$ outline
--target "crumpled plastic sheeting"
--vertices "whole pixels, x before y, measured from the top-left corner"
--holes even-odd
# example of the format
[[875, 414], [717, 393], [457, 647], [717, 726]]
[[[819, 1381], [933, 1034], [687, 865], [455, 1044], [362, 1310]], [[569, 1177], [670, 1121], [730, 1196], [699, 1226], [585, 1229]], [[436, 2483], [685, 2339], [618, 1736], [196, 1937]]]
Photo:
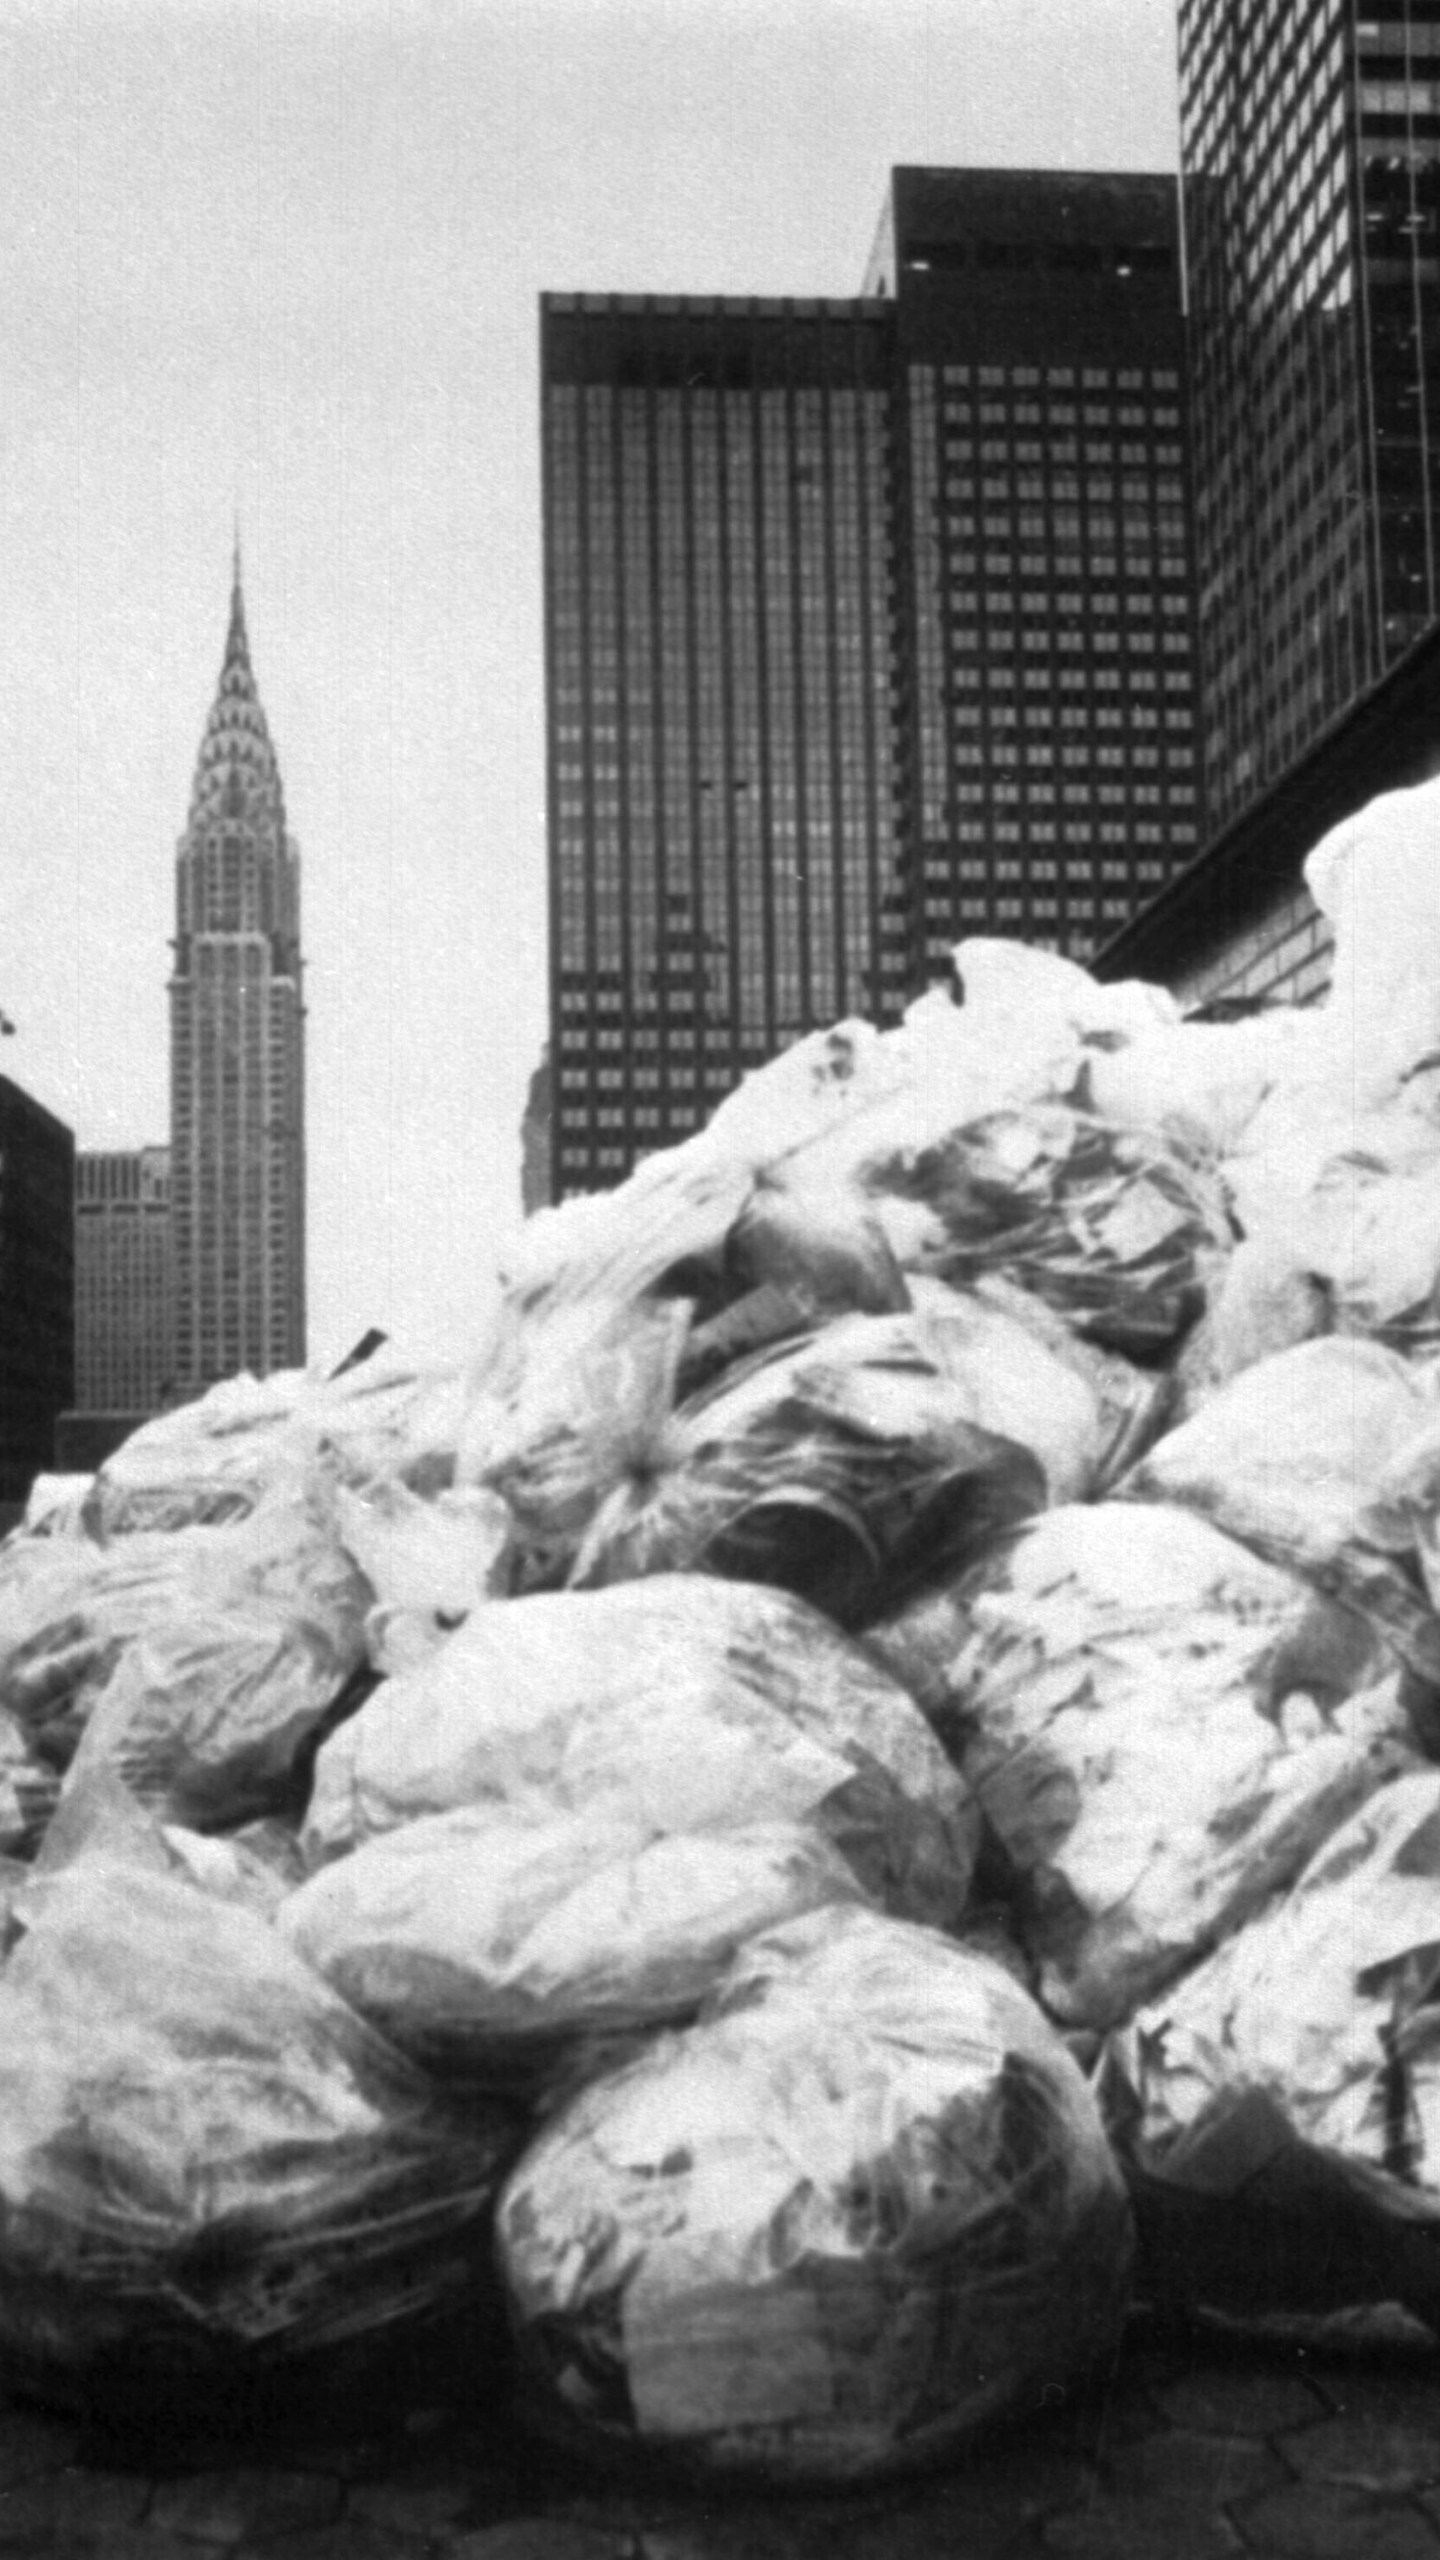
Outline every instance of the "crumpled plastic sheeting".
[[289, 1896], [276, 1917], [281, 1933], [366, 2018], [421, 2064], [501, 2089], [526, 2090], [584, 2040], [588, 2070], [598, 2069], [597, 2044], [692, 2015], [744, 1939], [809, 1910], [863, 1899], [854, 1875], [837, 1848], [804, 1821], [759, 1820], [739, 1827], [651, 1835], [613, 1809], [558, 1813], [491, 1803], [424, 1818], [383, 1835], [327, 1867]]
[[780, 1585], [814, 1601], [844, 1625], [864, 1623], [891, 1581], [902, 1581], [1043, 1505], [1045, 1480], [1036, 1458], [977, 1417], [1015, 1403], [986, 1393], [984, 1361], [964, 1362], [958, 1339], [928, 1320], [908, 1316], [840, 1318], [810, 1336], [742, 1363], [675, 1413], [664, 1435], [598, 1510], [574, 1564], [577, 1588], [658, 1572], [697, 1571]]
[[547, 2125], [511, 2177], [498, 2210], [499, 2244], [535, 2418], [590, 2441], [635, 2444], [709, 2473], [753, 2473], [767, 2482], [863, 2482], [930, 2463], [1043, 2384], [1062, 2383], [1114, 2338], [1127, 2292], [1130, 2224], [1122, 2186], [1082, 2075], [1024, 1993], [999, 1967], [937, 1935], [862, 1912], [824, 1912], [752, 1943], [706, 2019], [587, 2088]]
[[1396, 1467], [1435, 1427], [1440, 1405], [1433, 1373], [1374, 1342], [1328, 1337], [1294, 1346], [1246, 1369], [1155, 1445], [1117, 1489], [1128, 1500], [1186, 1505], [1268, 1560], [1284, 1565], [1367, 1616], [1426, 1680], [1440, 1680], [1440, 1628], [1416, 1563], [1417, 1526]]
[[1097, 2029], [1114, 2025], [1293, 1878], [1317, 1843], [1408, 1756], [1408, 1725], [1378, 1644], [1364, 1622], [1183, 1510], [1104, 1504], [1052, 1510], [967, 1574], [870, 1631], [869, 1645], [915, 1693], [966, 1776], [1013, 1869], [1017, 1920], [1047, 2006], [1070, 2026]]
[[303, 1840], [312, 1864], [422, 1816], [489, 1802], [607, 1813], [660, 1832], [805, 1818], [838, 1844], [868, 1892], [912, 1916], [948, 1925], [960, 1916], [968, 1891], [979, 1823], [968, 1793], [909, 1696], [891, 1676], [807, 1605], [773, 1591], [698, 1577], [662, 1576], [600, 1592], [539, 1595], [480, 1610], [417, 1671], [385, 1683], [320, 1748]]
[[425, 2081], [351, 2012], [255, 1913], [213, 1896], [99, 1826], [74, 1861], [40, 1874], [18, 1899], [24, 1930], [0, 1977], [0, 2340], [10, 2372], [172, 2369], [177, 2393], [216, 2370], [245, 2371], [380, 2331], [461, 2295], [473, 2280], [474, 2241], [513, 2132], [507, 2117], [478, 2107], [459, 2123], [444, 2111]]

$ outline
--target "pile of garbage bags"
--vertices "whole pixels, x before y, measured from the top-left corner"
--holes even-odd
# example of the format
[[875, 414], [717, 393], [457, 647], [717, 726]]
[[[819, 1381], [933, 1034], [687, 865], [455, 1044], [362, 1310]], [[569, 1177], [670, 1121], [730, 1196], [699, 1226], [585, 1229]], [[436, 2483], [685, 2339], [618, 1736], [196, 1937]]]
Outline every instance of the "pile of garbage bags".
[[377, 1351], [337, 1375], [234, 1380], [139, 1430], [91, 1480], [41, 1483], [0, 1575], [0, 2378], [91, 2407], [125, 2381], [226, 2396], [391, 2359], [484, 2305], [466, 2387], [574, 2447], [795, 2484], [866, 2480], [936, 2461], [1103, 2356], [1137, 2297], [1254, 2322], [1385, 2308], [1440, 2328], [1440, 1224], [1440, 981], [1415, 982], [1414, 861], [1430, 859], [1435, 786], [1372, 810], [1311, 862], [1339, 938], [1328, 1003], [1192, 1023], [1159, 988], [1103, 985], [1054, 956], [978, 939], [894, 1030], [851, 1021], [799, 1043], [615, 1191], [534, 1215], [471, 1360], [424, 1370]]

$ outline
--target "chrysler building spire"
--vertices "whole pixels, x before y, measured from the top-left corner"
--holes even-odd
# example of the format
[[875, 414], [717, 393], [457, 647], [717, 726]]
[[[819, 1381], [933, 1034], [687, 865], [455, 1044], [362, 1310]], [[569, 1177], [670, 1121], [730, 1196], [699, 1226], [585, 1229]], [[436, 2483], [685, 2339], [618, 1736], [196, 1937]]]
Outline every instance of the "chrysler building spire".
[[279, 769], [249, 656], [237, 527], [230, 615], [218, 687], [201, 737], [186, 829], [178, 845], [175, 968], [171, 983], [172, 1199], [176, 1293], [176, 1370], [181, 1391], [192, 1393], [241, 1369], [260, 1375], [304, 1360], [304, 1201], [303, 1068], [298, 848], [287, 832]]

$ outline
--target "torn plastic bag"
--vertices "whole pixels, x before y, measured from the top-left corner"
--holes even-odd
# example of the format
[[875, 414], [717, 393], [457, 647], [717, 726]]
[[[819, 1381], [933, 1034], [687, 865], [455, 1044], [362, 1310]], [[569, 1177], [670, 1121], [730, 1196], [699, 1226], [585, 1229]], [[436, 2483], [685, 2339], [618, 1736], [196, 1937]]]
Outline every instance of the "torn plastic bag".
[[708, 2474], [752, 2474], [766, 2483], [859, 2483], [939, 2462], [990, 2420], [1073, 2374], [1114, 2340], [1126, 2301], [1131, 2235], [1123, 2187], [1082, 2074], [1024, 1993], [998, 1966], [938, 1935], [860, 1911], [829, 1910], [752, 1941], [703, 2020], [591, 2085], [552, 2118], [508, 2180], [496, 2222], [532, 2422], [571, 2441], [646, 2451]]
[[339, 2357], [354, 2341], [383, 2342], [474, 2289], [487, 2205], [514, 2131], [500, 2111], [475, 2107], [455, 2119], [423, 2080], [255, 1915], [156, 1865], [164, 1847], [137, 1847], [122, 1823], [118, 1840], [94, 1826], [78, 1856], [34, 1879], [19, 1900], [23, 1932], [0, 1976], [0, 2348], [11, 2380], [128, 2397], [142, 2374], [185, 2407], [207, 2383], [241, 2386], [266, 2372]]
[[889, 1907], [948, 1926], [966, 1905], [978, 1824], [968, 1793], [910, 1698], [893, 1678], [807, 1605], [772, 1590], [694, 1576], [660, 1576], [603, 1591], [535, 1596], [479, 1610], [417, 1671], [384, 1683], [320, 1748], [302, 1843], [312, 1865], [421, 1816], [488, 1802], [540, 1801], [559, 1811], [602, 1811], [657, 1832], [803, 1818], [837, 1844], [866, 1890]]
[[[1101, 2071], [1105, 2101], [1136, 2182], [1142, 2230], [1154, 2229], [1158, 2284], [1168, 2296], [1236, 2313], [1337, 2312], [1358, 2303], [1396, 2301], [1440, 2329], [1440, 1915], [1440, 1775], [1428, 1770], [1402, 1776], [1376, 1794], [1320, 1847], [1292, 1888], [1113, 2038]], [[1236, 2210], [1249, 2223], [1262, 2200], [1274, 2217], [1275, 2235], [1248, 2262], [1227, 2245], [1226, 2219]]]
[[1415, 1555], [1415, 1522], [1399, 1493], [1388, 1491], [1392, 1466], [1430, 1423], [1435, 1409], [1427, 1373], [1376, 1343], [1329, 1337], [1297, 1345], [1246, 1369], [1151, 1449], [1118, 1489], [1127, 1500], [1186, 1505], [1270, 1561], [1284, 1565], [1368, 1617], [1425, 1680], [1440, 1681], [1440, 1627], [1423, 1587]]
[[573, 1813], [501, 1802], [433, 1815], [388, 1832], [327, 1867], [292, 1894], [277, 1915], [281, 1934], [395, 2045], [429, 2068], [502, 2091], [532, 2089], [583, 2044], [592, 2071], [607, 2042], [692, 2015], [745, 1938], [817, 1907], [861, 1900], [860, 1887], [839, 1850], [805, 1822], [773, 1820], [722, 1829], [652, 1834], [608, 1807]]
[[1010, 1864], [1017, 1923], [1048, 2008], [1069, 2026], [1097, 2029], [1115, 2024], [1291, 1880], [1319, 1841], [1409, 1755], [1409, 1727], [1382, 1647], [1365, 1622], [1183, 1510], [1111, 1504], [1052, 1510], [946, 1588], [919, 1599], [870, 1632], [866, 1642], [919, 1699], [968, 1780]]
[[1203, 1310], [1208, 1283], [1234, 1241], [1220, 1184], [1205, 1160], [1173, 1139], [1114, 1126], [1058, 1100], [1006, 1109], [954, 1128], [929, 1147], [873, 1161], [863, 1176], [904, 1270], [928, 1270], [961, 1286], [999, 1272], [1051, 1307], [1087, 1338], [1132, 1356], [1155, 1358], [1169, 1350]]
[[886, 1595], [1044, 1504], [1044, 1475], [1035, 1457], [977, 1419], [981, 1363], [959, 1383], [924, 1319], [859, 1317], [839, 1319], [798, 1344], [756, 1356], [681, 1408], [598, 1512], [577, 1558], [571, 1579], [578, 1588], [667, 1571], [696, 1571], [778, 1585], [810, 1600], [846, 1626], [862, 1625]]

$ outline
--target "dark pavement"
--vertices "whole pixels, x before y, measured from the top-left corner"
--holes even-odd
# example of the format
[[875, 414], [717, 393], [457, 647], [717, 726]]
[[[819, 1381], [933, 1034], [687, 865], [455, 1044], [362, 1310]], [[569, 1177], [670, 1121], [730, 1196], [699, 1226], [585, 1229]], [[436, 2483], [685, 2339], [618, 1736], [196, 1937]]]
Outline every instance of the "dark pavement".
[[501, 2413], [422, 2405], [396, 2410], [382, 2433], [348, 2434], [333, 2422], [322, 2435], [239, 2447], [174, 2434], [148, 2449], [18, 2406], [0, 2414], [0, 2554], [106, 2555], [106, 2560], [198, 2560], [206, 2552], [269, 2560], [912, 2560], [1220, 2560], [1220, 2555], [1271, 2555], [1280, 2560], [1440, 2560], [1440, 2349], [1413, 2344], [1318, 2349], [1247, 2342], [1137, 2321], [1113, 2367], [1072, 2396], [1010, 2428], [945, 2473], [866, 2492], [825, 2496], [686, 2489], [665, 2481], [606, 2478], [525, 2438]]

